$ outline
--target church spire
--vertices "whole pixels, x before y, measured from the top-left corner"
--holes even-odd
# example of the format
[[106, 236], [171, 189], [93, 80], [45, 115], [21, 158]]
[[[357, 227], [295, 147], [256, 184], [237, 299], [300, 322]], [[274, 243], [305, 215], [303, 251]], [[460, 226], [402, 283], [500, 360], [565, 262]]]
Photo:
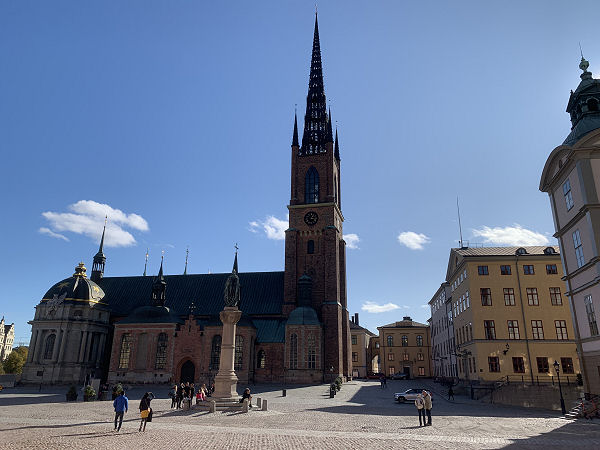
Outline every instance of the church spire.
[[329, 142], [333, 143], [334, 141], [333, 139], [332, 126], [331, 109], [329, 108], [328, 118], [327, 123], [327, 131], [326, 142], [329, 143]]
[[297, 114], [295, 110], [294, 121], [293, 137], [292, 146], [299, 147], [298, 133], [297, 118]]
[[94, 256], [93, 261], [91, 277], [91, 280], [97, 283], [102, 279], [104, 271], [105, 266], [106, 258], [103, 252], [103, 248], [104, 244], [106, 227], [107, 221], [107, 216], [106, 216], [100, 244], [99, 249], [96, 255]]
[[163, 271], [163, 266], [164, 254], [161, 258], [161, 263], [158, 275], [153, 281], [152, 290], [152, 300], [153, 306], [164, 306], [166, 299], [166, 282], [164, 278]]
[[315, 23], [311, 64], [307, 100], [306, 113], [304, 119], [304, 131], [302, 141], [301, 155], [307, 155], [325, 152], [325, 146], [327, 134], [327, 118], [326, 101], [323, 78], [320, 46], [317, 15], [315, 15]]
[[336, 129], [335, 136], [334, 153], [336, 160], [340, 161], [339, 144], [338, 139], [338, 135], [337, 126]]

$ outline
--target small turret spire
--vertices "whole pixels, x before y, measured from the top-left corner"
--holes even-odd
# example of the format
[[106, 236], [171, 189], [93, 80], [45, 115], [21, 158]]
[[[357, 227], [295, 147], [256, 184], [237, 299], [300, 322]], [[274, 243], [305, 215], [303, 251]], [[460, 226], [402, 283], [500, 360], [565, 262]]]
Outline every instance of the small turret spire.
[[103, 252], [104, 241], [105, 239], [105, 234], [107, 223], [107, 216], [105, 216], [105, 221], [98, 252], [93, 259], [92, 271], [90, 279], [96, 283], [100, 281], [103, 277], [105, 266], [106, 258]]
[[163, 273], [163, 269], [164, 253], [161, 257], [161, 263], [159, 271], [157, 277], [154, 279], [152, 287], [152, 302], [154, 306], [164, 306], [166, 299], [166, 282]]
[[329, 108], [327, 124], [327, 134], [325, 142], [327, 143], [332, 142], [333, 144], [334, 138], [333, 140], [332, 124], [331, 109]]
[[237, 259], [238, 254], [238, 250], [239, 248], [237, 242], [234, 247], [235, 249], [235, 254], [233, 267], [232, 272], [233, 273], [237, 274], [238, 272], [238, 257]]
[[339, 145], [338, 138], [338, 134], [337, 125], [336, 128], [335, 136], [334, 153], [335, 159], [339, 161], [340, 159]]
[[187, 275], [188, 258], [189, 254], [189, 246], [186, 250], [186, 255], [185, 264], [184, 275]]
[[147, 266], [149, 254], [148, 251], [149, 250], [148, 247], [145, 256], [145, 264], [144, 269], [143, 276], [146, 276], [147, 274]]
[[293, 137], [292, 146], [295, 147], [299, 147], [298, 133], [297, 120], [297, 113], [295, 110], [294, 121]]

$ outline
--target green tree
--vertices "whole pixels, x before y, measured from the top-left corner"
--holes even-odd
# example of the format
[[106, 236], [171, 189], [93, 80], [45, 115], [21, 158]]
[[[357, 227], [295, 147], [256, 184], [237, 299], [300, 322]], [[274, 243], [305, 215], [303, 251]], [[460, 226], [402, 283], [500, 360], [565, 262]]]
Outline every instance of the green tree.
[[18, 374], [22, 372], [23, 365], [25, 364], [27, 357], [28, 347], [17, 347], [12, 351], [3, 363], [4, 372], [11, 374]]

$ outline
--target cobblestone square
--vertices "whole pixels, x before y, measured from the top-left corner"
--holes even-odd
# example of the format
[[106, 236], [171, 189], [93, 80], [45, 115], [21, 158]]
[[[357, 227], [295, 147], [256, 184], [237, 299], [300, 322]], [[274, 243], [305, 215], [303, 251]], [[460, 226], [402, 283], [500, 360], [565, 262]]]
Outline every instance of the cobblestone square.
[[[137, 386], [129, 390], [130, 407], [120, 432], [114, 433], [112, 423], [114, 415], [111, 401], [65, 403], [66, 388], [45, 388], [40, 392], [31, 388], [7, 389], [0, 393], [0, 448], [17, 449], [93, 448], [108, 449], [141, 447], [147, 449], [192, 448], [236, 449], [253, 448], [276, 449], [354, 449], [431, 448], [454, 449], [531, 448], [599, 448], [600, 422], [567, 421], [554, 412], [484, 404], [458, 396], [452, 403], [442, 398], [439, 386], [427, 381], [389, 381], [386, 389], [381, 389], [377, 381], [354, 381], [344, 384], [334, 399], [330, 399], [327, 385], [304, 387], [288, 387], [286, 397], [282, 397], [281, 386], [256, 385], [251, 387], [254, 395], [268, 400], [268, 411], [260, 411], [255, 407], [248, 414], [230, 411], [220, 411], [214, 414], [193, 409], [188, 411], [171, 410], [166, 386], [149, 387], [157, 397], [152, 403], [154, 418], [144, 433], [139, 433], [139, 400], [145, 389]], [[414, 387], [432, 389], [434, 398], [432, 427], [420, 427], [413, 404], [396, 404], [392, 393]]]

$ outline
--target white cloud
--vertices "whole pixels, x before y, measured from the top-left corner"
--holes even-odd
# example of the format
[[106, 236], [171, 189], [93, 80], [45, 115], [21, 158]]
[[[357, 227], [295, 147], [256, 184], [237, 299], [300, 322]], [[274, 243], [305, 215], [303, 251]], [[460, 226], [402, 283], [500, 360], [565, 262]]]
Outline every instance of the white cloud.
[[430, 305], [426, 304], [422, 304], [421, 307], [422, 308], [426, 309], [430, 309]]
[[40, 234], [44, 234], [48, 236], [67, 241], [69, 241], [69, 239], [65, 236], [59, 233], [56, 233], [51, 230], [50, 229], [45, 227], [41, 227], [38, 231]]
[[371, 301], [367, 301], [362, 305], [361, 310], [371, 313], [381, 313], [390, 311], [395, 310], [400, 308], [400, 306], [391, 302], [381, 305]]
[[[137, 214], [128, 214], [118, 209], [115, 209], [108, 205], [89, 200], [82, 200], [70, 205], [66, 208], [71, 211], [65, 213], [48, 211], [41, 214], [49, 223], [50, 228], [42, 227], [54, 234], [58, 232], [69, 232], [86, 235], [97, 242], [101, 237], [105, 216], [108, 216], [105, 239], [105, 246], [112, 247], [130, 246], [136, 244], [135, 238], [126, 228], [142, 231], [149, 231], [148, 223], [143, 217]], [[40, 229], [41, 233], [56, 237], [49, 233]]]
[[254, 233], [258, 233], [262, 229], [268, 239], [277, 240], [285, 240], [285, 232], [289, 226], [289, 213], [284, 220], [272, 216], [268, 216], [263, 220], [256, 220], [249, 222], [249, 230]]
[[550, 242], [546, 236], [538, 232], [526, 229], [518, 224], [512, 226], [502, 227], [496, 227], [492, 228], [487, 226], [477, 229], [472, 230], [473, 236], [485, 238], [483, 243], [500, 245], [513, 246], [546, 245]]
[[404, 245], [410, 249], [415, 250], [422, 250], [424, 245], [430, 243], [430, 238], [424, 234], [420, 233], [416, 233], [411, 231], [406, 231], [408, 232], [403, 232], [398, 235], [397, 239], [400, 244]]
[[358, 244], [360, 241], [359, 235], [353, 233], [349, 234], [343, 235], [343, 239], [345, 240], [347, 248], [352, 249], [359, 249]]

